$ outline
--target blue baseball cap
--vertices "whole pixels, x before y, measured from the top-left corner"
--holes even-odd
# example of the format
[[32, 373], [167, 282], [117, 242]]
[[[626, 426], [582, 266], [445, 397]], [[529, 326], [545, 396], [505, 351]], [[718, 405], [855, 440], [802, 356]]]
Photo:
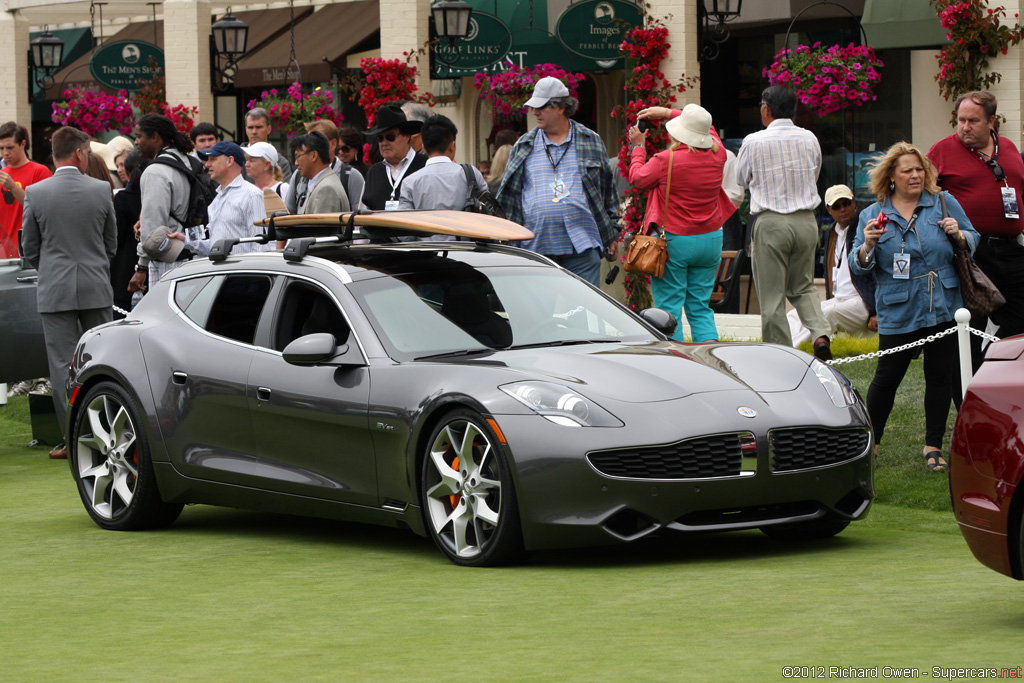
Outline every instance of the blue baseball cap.
[[204, 159], [217, 156], [229, 156], [233, 158], [239, 166], [244, 168], [246, 160], [245, 155], [240, 146], [233, 142], [226, 141], [222, 141], [217, 143], [212, 147], [206, 150], [197, 151], [197, 154]]

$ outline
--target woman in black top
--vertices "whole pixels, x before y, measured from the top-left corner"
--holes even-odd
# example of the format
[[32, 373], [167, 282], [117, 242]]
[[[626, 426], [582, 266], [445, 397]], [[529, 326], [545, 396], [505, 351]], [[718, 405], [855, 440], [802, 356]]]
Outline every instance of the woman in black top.
[[[131, 152], [125, 160], [124, 164], [129, 180], [125, 188], [115, 194], [113, 200], [118, 233], [118, 247], [110, 266], [110, 276], [113, 293], [114, 305], [126, 311], [131, 309], [132, 293], [128, 291], [128, 284], [134, 273], [134, 269], [138, 259], [137, 250], [137, 240], [134, 228], [139, 219], [141, 211], [141, 195], [139, 183], [143, 169], [148, 162], [141, 157], [138, 152]], [[115, 319], [125, 317], [115, 310]]]

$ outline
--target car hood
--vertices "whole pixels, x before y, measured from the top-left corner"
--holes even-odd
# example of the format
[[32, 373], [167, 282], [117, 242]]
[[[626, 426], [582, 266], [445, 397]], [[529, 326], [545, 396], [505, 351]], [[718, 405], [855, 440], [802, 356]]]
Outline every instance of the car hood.
[[699, 393], [745, 389], [760, 393], [793, 391], [806, 375], [810, 357], [791, 348], [764, 344], [738, 343], [682, 344], [671, 342], [648, 342], [639, 344], [596, 344], [501, 351], [481, 359], [461, 361], [468, 365], [500, 365], [533, 378], [574, 385], [585, 394], [608, 397], [632, 403], [672, 400]]

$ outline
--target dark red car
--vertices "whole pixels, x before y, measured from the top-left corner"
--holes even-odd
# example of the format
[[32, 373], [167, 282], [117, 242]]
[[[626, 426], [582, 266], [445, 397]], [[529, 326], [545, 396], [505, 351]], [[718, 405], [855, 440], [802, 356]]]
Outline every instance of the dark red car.
[[986, 359], [970, 384], [953, 432], [951, 444], [951, 465], [950, 487], [954, 513], [969, 547], [980, 562], [994, 570], [1019, 580], [1024, 579], [1024, 489], [1021, 484], [1024, 473], [1024, 335], [995, 343], [989, 348]]

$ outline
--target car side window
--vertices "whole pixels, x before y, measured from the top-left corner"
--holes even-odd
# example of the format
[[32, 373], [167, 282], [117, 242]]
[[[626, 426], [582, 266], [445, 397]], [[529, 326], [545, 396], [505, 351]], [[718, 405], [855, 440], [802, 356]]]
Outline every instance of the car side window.
[[327, 332], [333, 335], [338, 346], [349, 342], [350, 327], [337, 305], [325, 291], [308, 283], [296, 281], [287, 284], [275, 317], [273, 333], [273, 349], [281, 351], [292, 341], [300, 337], [310, 334]]
[[191, 320], [211, 333], [248, 344], [252, 344], [259, 319], [271, 289], [272, 279], [268, 276], [247, 274], [212, 277], [191, 299], [183, 311]]

